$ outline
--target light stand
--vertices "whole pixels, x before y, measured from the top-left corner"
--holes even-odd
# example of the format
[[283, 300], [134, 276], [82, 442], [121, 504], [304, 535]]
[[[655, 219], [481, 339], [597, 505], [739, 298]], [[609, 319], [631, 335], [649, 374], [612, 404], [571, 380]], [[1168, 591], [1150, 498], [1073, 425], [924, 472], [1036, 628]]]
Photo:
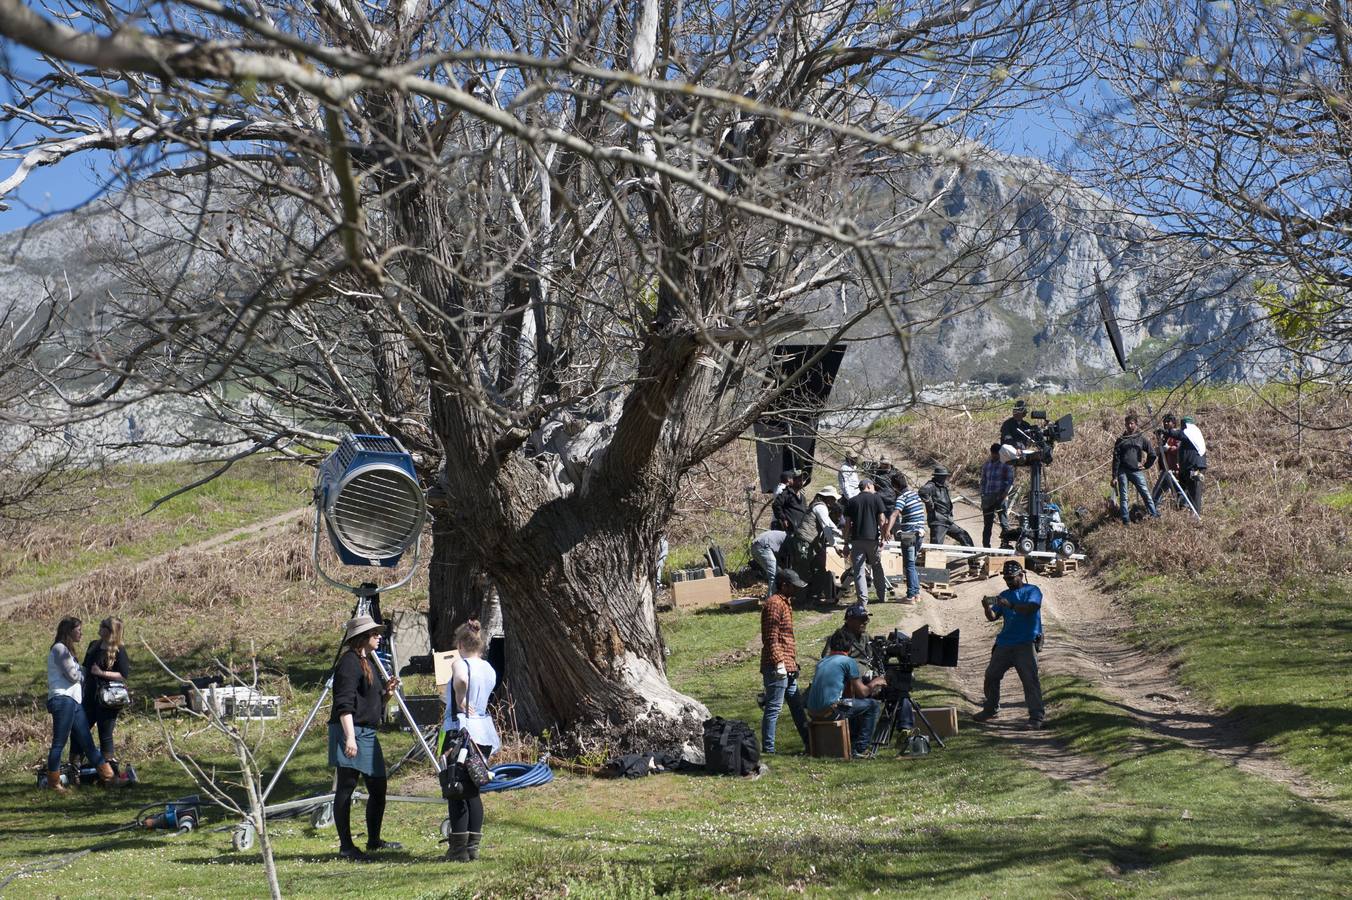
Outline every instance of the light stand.
[[[410, 457], [392, 437], [349, 434], [322, 464], [315, 492], [316, 512], [310, 560], [323, 581], [356, 596], [351, 618], [367, 615], [383, 626], [379, 603], [381, 593], [407, 586], [416, 572], [420, 558], [420, 538], [426, 511], [424, 496], [415, 479]], [[326, 701], [333, 687], [333, 671], [345, 648], [340, 640], [333, 666], [311, 711], [261, 795], [264, 816], [313, 808], [312, 824], [319, 826], [332, 822], [333, 792], [267, 806], [267, 800]], [[410, 546], [414, 552], [407, 574], [383, 589], [371, 581], [353, 585], [332, 578], [320, 561], [320, 535], [325, 530], [344, 563], [393, 567]], [[414, 734], [417, 749], [426, 755], [435, 772], [441, 772], [441, 763], [406, 704], [400, 688], [393, 694], [400, 710]], [[253, 826], [248, 820], [236, 827], [233, 842], [236, 849], [248, 849], [253, 839]], [[370, 655], [384, 683], [392, 677], [377, 652]], [[399, 670], [397, 649], [391, 633], [387, 637], [393, 671]], [[427, 798], [388, 798], [424, 802]]]

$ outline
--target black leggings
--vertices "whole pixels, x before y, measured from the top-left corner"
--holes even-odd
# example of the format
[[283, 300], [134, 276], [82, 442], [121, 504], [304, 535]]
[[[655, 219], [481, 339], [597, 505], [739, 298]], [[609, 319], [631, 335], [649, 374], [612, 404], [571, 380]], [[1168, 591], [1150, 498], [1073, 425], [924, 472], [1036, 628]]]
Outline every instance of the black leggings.
[[[452, 833], [483, 833], [484, 810], [479, 787], [467, 779], [467, 789], [464, 798], [448, 800], [448, 813]], [[480, 746], [480, 750], [487, 757], [486, 748]]]
[[[340, 839], [340, 849], [352, 848], [350, 817], [352, 796], [361, 773], [356, 769], [348, 767], [336, 767], [337, 779], [333, 809], [335, 825]], [[386, 804], [387, 777], [363, 776], [368, 796], [366, 811], [367, 840], [368, 846], [380, 842], [380, 833]]]

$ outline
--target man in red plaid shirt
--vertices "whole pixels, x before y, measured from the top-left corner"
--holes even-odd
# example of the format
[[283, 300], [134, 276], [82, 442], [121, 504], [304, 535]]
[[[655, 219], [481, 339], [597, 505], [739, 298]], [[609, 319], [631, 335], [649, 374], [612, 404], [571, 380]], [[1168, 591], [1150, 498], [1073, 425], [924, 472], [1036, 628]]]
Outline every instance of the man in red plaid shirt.
[[983, 526], [982, 547], [992, 547], [991, 538], [994, 521], [998, 513], [1002, 535], [1001, 546], [1004, 545], [1003, 532], [1008, 529], [1008, 508], [1007, 501], [1015, 479], [1015, 472], [1012, 466], [1000, 460], [1000, 444], [991, 444], [989, 459], [983, 464], [980, 475], [981, 506], [983, 515]]
[[793, 569], [780, 568], [776, 576], [777, 585], [762, 605], [761, 621], [762, 643], [761, 669], [763, 674], [764, 694], [762, 729], [762, 754], [776, 753], [776, 734], [778, 717], [786, 700], [805, 748], [807, 744], [807, 720], [797, 682], [799, 671], [797, 660], [791, 601], [798, 590], [807, 585]]

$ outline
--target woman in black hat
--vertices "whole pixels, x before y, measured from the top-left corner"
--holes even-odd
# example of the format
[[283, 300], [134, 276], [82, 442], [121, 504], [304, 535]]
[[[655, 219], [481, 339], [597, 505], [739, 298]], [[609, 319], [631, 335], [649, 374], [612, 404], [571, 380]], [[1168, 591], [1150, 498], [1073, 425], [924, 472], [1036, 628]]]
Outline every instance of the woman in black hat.
[[336, 784], [333, 805], [335, 825], [340, 839], [339, 857], [356, 862], [366, 862], [372, 859], [353, 844], [350, 824], [351, 800], [359, 774], [363, 775], [368, 796], [366, 811], [367, 837], [366, 850], [400, 849], [399, 843], [382, 840], [380, 834], [386, 800], [387, 777], [384, 758], [376, 733], [386, 703], [399, 684], [394, 677], [380, 684], [371, 660], [380, 643], [381, 627], [369, 616], [359, 616], [347, 622], [343, 651], [334, 670], [332, 711], [329, 723], [329, 764], [336, 768]]

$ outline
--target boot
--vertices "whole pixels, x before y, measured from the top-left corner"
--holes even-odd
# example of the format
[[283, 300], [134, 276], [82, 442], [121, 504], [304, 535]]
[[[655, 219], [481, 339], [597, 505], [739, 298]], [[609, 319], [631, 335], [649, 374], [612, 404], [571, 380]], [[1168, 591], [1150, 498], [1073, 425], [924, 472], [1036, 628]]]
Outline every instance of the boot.
[[106, 787], [113, 786], [116, 782], [116, 776], [110, 764], [106, 761], [97, 766], [97, 772], [100, 785]]
[[481, 832], [472, 832], [468, 833], [468, 840], [466, 849], [468, 861], [474, 861], [479, 859], [479, 851], [482, 834]]
[[59, 795], [66, 796], [71, 793], [70, 789], [61, 782], [61, 771], [47, 771], [47, 786]]
[[471, 860], [468, 854], [467, 846], [469, 835], [468, 833], [452, 833], [449, 837], [449, 843], [446, 858], [447, 861], [456, 862], [467, 862]]

